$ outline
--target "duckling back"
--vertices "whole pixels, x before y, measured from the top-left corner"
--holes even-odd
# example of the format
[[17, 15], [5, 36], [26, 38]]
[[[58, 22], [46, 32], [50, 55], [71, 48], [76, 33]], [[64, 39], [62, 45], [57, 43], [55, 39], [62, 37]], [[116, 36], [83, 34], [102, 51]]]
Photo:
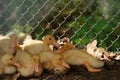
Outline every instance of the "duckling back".
[[23, 50], [25, 50], [25, 51], [30, 53], [33, 54], [39, 54], [43, 49], [43, 42], [39, 40], [27, 40], [27, 42], [23, 44]]
[[99, 68], [104, 66], [104, 62], [99, 60], [95, 58], [91, 55], [89, 54], [84, 50], [73, 49], [71, 50], [66, 51], [61, 54], [69, 64], [74, 65], [80, 65], [84, 63], [84, 62], [88, 62], [90, 66], [94, 67], [95, 68]]

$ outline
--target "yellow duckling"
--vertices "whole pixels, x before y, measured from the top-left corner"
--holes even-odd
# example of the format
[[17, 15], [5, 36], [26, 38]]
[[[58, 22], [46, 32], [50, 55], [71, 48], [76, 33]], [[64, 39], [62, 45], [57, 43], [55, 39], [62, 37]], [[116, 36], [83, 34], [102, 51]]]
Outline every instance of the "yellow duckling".
[[38, 54], [42, 51], [52, 51], [49, 46], [52, 45], [56, 45], [54, 46], [59, 47], [60, 46], [52, 35], [46, 35], [43, 40], [44, 41], [30, 39], [26, 39], [24, 42], [23, 46], [23, 50], [25, 50], [25, 51], [30, 53], [33, 54]]
[[52, 52], [44, 52], [40, 53], [41, 62], [43, 67], [44, 68], [48, 70], [54, 70], [54, 72], [58, 74], [66, 72], [65, 71], [65, 70], [69, 69], [69, 65], [68, 65], [60, 54], [56, 54]]
[[7, 54], [8, 53], [13, 54], [14, 53], [16, 49], [17, 37], [14, 35], [9, 37], [0, 35], [0, 53], [3, 54]]
[[17, 69], [19, 73], [17, 74], [24, 76], [22, 77], [27, 77], [32, 76], [35, 72], [36, 77], [38, 75], [41, 75], [42, 71], [43, 71], [41, 66], [40, 65], [39, 60], [40, 62], [39, 57], [38, 55], [38, 57], [35, 55], [33, 55], [27, 52], [23, 51], [20, 49], [18, 49], [16, 55], [15, 56], [17, 60], [18, 61], [19, 61], [22, 67], [21, 68], [17, 68]]
[[[72, 43], [70, 47], [70, 44], [68, 44], [66, 43], [63, 48], [60, 48], [64, 50], [67, 49], [67, 50], [60, 54], [64, 57], [64, 58], [66, 61], [67, 62], [71, 65], [80, 65], [84, 64], [85, 66], [88, 70], [88, 71], [93, 72], [98, 72], [102, 70], [100, 69], [94, 69], [96, 68], [100, 68], [104, 66], [104, 62], [100, 60], [97, 59], [91, 55], [86, 51], [84, 50], [80, 50], [73, 48], [73, 44]], [[71, 49], [68, 50], [69, 47]]]
[[0, 59], [0, 74], [14, 74], [16, 71], [16, 67], [19, 67], [20, 69], [21, 65], [18, 61], [17, 61], [13, 55], [14, 54], [4, 54]]

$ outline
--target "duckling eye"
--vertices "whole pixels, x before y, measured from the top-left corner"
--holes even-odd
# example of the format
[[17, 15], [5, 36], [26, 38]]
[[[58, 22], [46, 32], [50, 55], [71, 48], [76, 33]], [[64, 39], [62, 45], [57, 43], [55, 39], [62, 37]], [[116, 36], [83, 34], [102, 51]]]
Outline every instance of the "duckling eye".
[[12, 58], [9, 59], [12, 60]]
[[48, 39], [51, 40], [51, 38]]
[[60, 62], [62, 59], [63, 58], [59, 58]]

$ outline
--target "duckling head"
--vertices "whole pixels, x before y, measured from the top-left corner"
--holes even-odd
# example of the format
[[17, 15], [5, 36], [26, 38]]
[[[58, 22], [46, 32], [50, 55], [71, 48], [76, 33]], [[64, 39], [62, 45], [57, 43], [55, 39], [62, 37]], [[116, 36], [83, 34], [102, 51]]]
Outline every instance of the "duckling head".
[[67, 64], [69, 63], [66, 63], [62, 56], [58, 54], [55, 54], [52, 59], [52, 64], [54, 67], [54, 73], [57, 74], [64, 73], [71, 67]]
[[21, 64], [17, 61], [13, 55], [14, 54], [6, 54], [1, 57], [1, 62], [6, 65], [16, 66], [17, 67], [21, 67]]
[[43, 38], [43, 42], [48, 45], [53, 45], [58, 48], [60, 47], [60, 45], [52, 35], [47, 35]]

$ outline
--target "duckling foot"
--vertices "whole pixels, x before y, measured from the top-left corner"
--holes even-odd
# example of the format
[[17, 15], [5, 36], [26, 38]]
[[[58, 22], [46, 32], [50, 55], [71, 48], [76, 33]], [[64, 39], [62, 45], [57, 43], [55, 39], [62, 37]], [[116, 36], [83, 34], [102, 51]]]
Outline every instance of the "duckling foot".
[[100, 69], [95, 69], [90, 66], [88, 62], [84, 62], [84, 64], [89, 72], [100, 72], [102, 70]]

